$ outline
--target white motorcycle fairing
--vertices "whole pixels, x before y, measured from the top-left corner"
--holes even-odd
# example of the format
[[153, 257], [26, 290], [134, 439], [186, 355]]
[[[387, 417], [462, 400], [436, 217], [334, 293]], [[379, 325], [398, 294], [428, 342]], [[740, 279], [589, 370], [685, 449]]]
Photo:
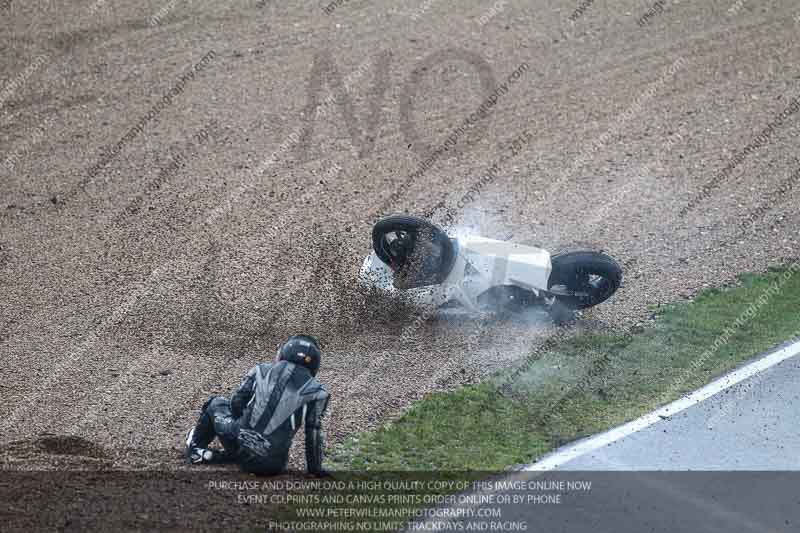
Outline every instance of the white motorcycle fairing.
[[412, 302], [422, 307], [438, 307], [454, 300], [471, 311], [479, 311], [478, 298], [491, 288], [501, 286], [516, 286], [531, 291], [537, 296], [547, 289], [552, 266], [549, 252], [540, 248], [475, 236], [469, 236], [452, 240], [456, 253], [456, 258], [452, 268], [442, 283], [407, 289], [395, 288], [393, 270], [373, 252], [363, 262], [359, 277], [362, 284], [393, 294], [401, 293]]

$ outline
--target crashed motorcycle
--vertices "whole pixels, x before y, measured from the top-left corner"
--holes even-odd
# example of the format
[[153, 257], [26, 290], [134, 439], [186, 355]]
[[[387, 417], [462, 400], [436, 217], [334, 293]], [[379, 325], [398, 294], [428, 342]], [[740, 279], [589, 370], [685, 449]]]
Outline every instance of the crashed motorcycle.
[[553, 255], [541, 248], [471, 235], [452, 236], [426, 219], [407, 215], [392, 215], [377, 221], [372, 232], [373, 251], [364, 261], [358, 277], [362, 284], [391, 295], [400, 295], [407, 301], [424, 308], [460, 307], [472, 312], [518, 312], [538, 306], [548, 311], [556, 324], [573, 320], [577, 311], [598, 305], [612, 296], [622, 283], [622, 269], [614, 259], [602, 252], [581, 250]]

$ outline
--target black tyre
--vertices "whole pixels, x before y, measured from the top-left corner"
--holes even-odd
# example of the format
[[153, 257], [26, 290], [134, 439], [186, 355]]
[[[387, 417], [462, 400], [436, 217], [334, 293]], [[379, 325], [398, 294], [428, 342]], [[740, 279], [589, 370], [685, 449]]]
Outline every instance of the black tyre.
[[[419, 249], [423, 240], [428, 242], [424, 244], [435, 247], [437, 252], [436, 265], [426, 265], [424, 274], [426, 278], [423, 284], [432, 284], [441, 283], [451, 271], [456, 258], [455, 247], [445, 232], [439, 227], [425, 219], [409, 215], [391, 215], [378, 221], [373, 228], [372, 233], [373, 248], [376, 254], [384, 263], [391, 265], [398, 259], [390, 254], [390, 239], [399, 233], [405, 233], [411, 238], [412, 248]], [[409, 256], [414, 252], [409, 251]]]
[[611, 257], [600, 252], [588, 251], [573, 251], [552, 256], [552, 270], [548, 283], [548, 291], [555, 295], [560, 303], [572, 309], [583, 309], [597, 305], [611, 297], [621, 285], [622, 279], [622, 270], [618, 263]]

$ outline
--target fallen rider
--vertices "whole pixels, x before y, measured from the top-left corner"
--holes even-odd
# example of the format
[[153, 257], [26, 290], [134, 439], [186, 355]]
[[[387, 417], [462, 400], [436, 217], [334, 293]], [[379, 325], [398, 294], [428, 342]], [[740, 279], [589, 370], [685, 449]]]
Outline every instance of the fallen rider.
[[[329, 394], [315, 377], [321, 363], [321, 349], [317, 340], [307, 335], [297, 335], [289, 338], [278, 350], [275, 361], [271, 363], [260, 363], [249, 371], [230, 400], [220, 396], [212, 397], [203, 404], [201, 415], [195, 427], [186, 436], [186, 459], [192, 464], [235, 462], [245, 471], [263, 475], [274, 475], [286, 472], [292, 440], [301, 425], [305, 426], [306, 467], [309, 473], [323, 476], [323, 437], [321, 423], [328, 404]], [[217, 437], [224, 450], [210, 450], [209, 446]]]

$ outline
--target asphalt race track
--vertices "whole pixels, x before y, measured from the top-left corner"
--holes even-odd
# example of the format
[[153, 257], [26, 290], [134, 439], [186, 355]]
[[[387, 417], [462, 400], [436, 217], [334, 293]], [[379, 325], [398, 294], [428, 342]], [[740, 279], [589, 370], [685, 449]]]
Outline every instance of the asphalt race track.
[[593, 452], [563, 463], [559, 469], [584, 471], [599, 470], [628, 471], [657, 470], [700, 470], [747, 471], [800, 470], [800, 433], [797, 429], [797, 414], [800, 397], [800, 359], [796, 356], [768, 369], [687, 409]]
[[798, 382], [800, 344], [794, 342], [752, 360], [700, 390], [629, 423], [558, 449], [516, 472], [497, 478], [481, 492], [471, 492], [464, 505], [452, 505], [447, 510], [458, 519], [431, 519], [422, 522], [419, 530], [444, 531], [481, 525], [510, 531], [519, 526], [529, 531], [616, 531], [625, 532], [713, 531], [726, 532], [792, 531], [800, 521], [800, 501], [795, 488], [800, 477], [800, 436], [797, 430], [797, 403], [800, 398]]
[[378, 216], [393, 212], [426, 213], [442, 202], [457, 213], [456, 222], [486, 235], [556, 250], [579, 245], [605, 250], [625, 266], [625, 285], [613, 299], [583, 316], [584, 327], [621, 328], [647, 320], [650, 306], [689, 298], [703, 287], [724, 284], [743, 271], [758, 271], [798, 256], [800, 162], [796, 159], [800, 103], [800, 8], [792, 0], [664, 2], [659, 12], [637, 0], [591, 2], [511, 0], [492, 5], [474, 0], [357, 0], [339, 3], [260, 0], [125, 3], [115, 0], [22, 3], [14, 0], [0, 4], [0, 186], [0, 469], [94, 468], [181, 470], [180, 440], [207, 396], [229, 392], [253, 363], [271, 357], [279, 341], [301, 330], [321, 337], [327, 354], [321, 375], [332, 394], [328, 445], [392, 418], [425, 393], [468, 383], [523, 356], [555, 330], [547, 321], [501, 323], [450, 319], [416, 320], [414, 313], [365, 298], [352, 282], [369, 247], [369, 230]]

